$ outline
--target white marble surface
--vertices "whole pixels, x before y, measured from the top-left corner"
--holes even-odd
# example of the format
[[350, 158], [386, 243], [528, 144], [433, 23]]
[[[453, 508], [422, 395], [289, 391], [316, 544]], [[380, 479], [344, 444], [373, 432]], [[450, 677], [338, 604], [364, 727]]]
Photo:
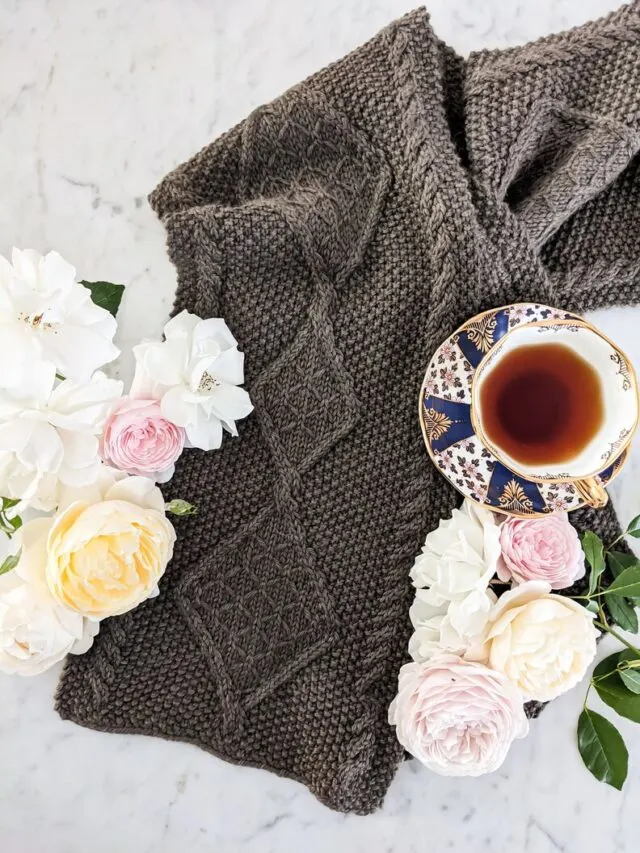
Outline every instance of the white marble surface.
[[[119, 341], [126, 350], [135, 338], [157, 333], [169, 308], [176, 279], [163, 250], [163, 232], [144, 199], [162, 175], [259, 104], [361, 42], [414, 5], [410, 0], [16, 0], [0, 0], [0, 253], [12, 247], [57, 248], [86, 277], [127, 282]], [[623, 794], [595, 782], [582, 767], [572, 738], [584, 691], [579, 689], [553, 703], [496, 774], [477, 780], [448, 780], [432, 775], [412, 762], [400, 769], [381, 812], [368, 818], [338, 816], [317, 803], [303, 787], [260, 771], [230, 766], [190, 746], [144, 738], [99, 734], [59, 721], [51, 706], [57, 670], [32, 681], [0, 677], [0, 849], [5, 853], [153, 853], [216, 851], [339, 853], [395, 851], [495, 853], [633, 853], [639, 848], [640, 730], [618, 719], [632, 751], [631, 775]], [[514, 44], [594, 18], [618, 6], [616, 0], [433, 0], [430, 7], [437, 32], [460, 51]], [[626, 347], [640, 368], [639, 311], [624, 309], [599, 315], [600, 324]], [[640, 449], [615, 488], [615, 500], [624, 521], [640, 510]]]

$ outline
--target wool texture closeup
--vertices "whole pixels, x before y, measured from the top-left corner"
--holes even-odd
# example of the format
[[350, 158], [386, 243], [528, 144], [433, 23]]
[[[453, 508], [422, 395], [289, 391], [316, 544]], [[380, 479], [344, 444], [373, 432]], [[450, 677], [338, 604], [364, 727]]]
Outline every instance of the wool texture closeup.
[[[256, 410], [218, 452], [185, 451], [169, 491], [198, 505], [198, 516], [177, 521], [177, 547], [158, 596], [124, 616], [105, 621], [90, 653], [68, 659], [57, 695], [58, 713], [85, 726], [115, 732], [141, 733], [190, 742], [235, 763], [261, 767], [300, 781], [332, 809], [366, 814], [378, 808], [404, 753], [386, 719], [411, 631], [408, 614], [413, 594], [408, 572], [426, 537], [460, 500], [427, 458], [417, 414], [418, 392], [435, 347], [463, 321], [482, 310], [518, 301], [536, 301], [576, 311], [640, 300], [640, 2], [634, 2], [600, 21], [515, 49], [475, 53], [465, 61], [437, 39], [424, 9], [408, 14], [360, 48], [256, 112], [163, 180], [150, 199], [167, 228], [169, 251], [179, 276], [176, 309], [225, 318], [246, 354], [246, 380]], [[578, 528], [589, 526], [611, 541], [619, 531], [611, 506], [571, 515]]]

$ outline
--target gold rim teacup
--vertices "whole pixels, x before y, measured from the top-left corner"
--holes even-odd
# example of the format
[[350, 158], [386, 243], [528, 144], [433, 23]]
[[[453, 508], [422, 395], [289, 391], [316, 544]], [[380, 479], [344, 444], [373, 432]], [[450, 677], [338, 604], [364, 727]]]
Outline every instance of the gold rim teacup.
[[[616, 461], [629, 445], [637, 427], [640, 408], [636, 374], [628, 357], [600, 331], [584, 320], [566, 319], [553, 319], [521, 324], [500, 338], [479, 364], [473, 376], [471, 392], [471, 418], [474, 430], [482, 443], [504, 466], [530, 481], [540, 483], [573, 483], [585, 502], [595, 507], [605, 506], [608, 497], [597, 475]], [[484, 383], [500, 360], [519, 347], [549, 342], [562, 343], [587, 360], [599, 376], [602, 390], [604, 411], [603, 423], [591, 441], [572, 458], [555, 465], [527, 465], [509, 455], [506, 451], [488, 438], [484, 427], [480, 391]]]

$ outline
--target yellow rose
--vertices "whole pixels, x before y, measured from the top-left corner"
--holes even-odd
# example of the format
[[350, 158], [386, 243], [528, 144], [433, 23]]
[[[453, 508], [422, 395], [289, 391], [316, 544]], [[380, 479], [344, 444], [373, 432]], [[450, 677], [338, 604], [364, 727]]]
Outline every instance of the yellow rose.
[[47, 540], [46, 580], [53, 596], [64, 606], [89, 618], [98, 619], [121, 614], [130, 610], [154, 593], [172, 555], [176, 532], [165, 516], [162, 495], [152, 481], [139, 477], [127, 477], [118, 481], [110, 474], [104, 474], [102, 483], [83, 492], [54, 518]]
[[514, 588], [499, 598], [489, 621], [484, 661], [491, 668], [504, 673], [521, 691], [526, 700], [548, 701], [567, 691], [578, 683], [595, 657], [598, 632], [594, 626], [592, 614], [572, 599], [549, 593], [551, 588], [547, 582], [529, 581]]

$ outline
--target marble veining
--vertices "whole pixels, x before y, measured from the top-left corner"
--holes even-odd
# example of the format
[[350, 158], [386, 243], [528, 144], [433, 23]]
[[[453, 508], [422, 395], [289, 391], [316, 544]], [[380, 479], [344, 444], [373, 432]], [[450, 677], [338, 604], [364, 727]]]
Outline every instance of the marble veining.
[[[354, 47], [419, 1], [401, 0], [77, 0], [0, 0], [0, 253], [12, 247], [57, 248], [88, 279], [104, 278], [127, 283], [118, 341], [124, 350], [120, 372], [129, 374], [131, 344], [141, 337], [158, 334], [170, 309], [176, 275], [165, 254], [163, 230], [146, 204], [146, 194], [168, 170], [263, 102]], [[257, 770], [228, 765], [190, 746], [147, 738], [100, 734], [60, 721], [51, 706], [58, 670], [35, 679], [0, 678], [0, 849], [5, 853], [171, 853], [175, 850], [262, 853], [346, 851], [354, 853], [471, 851], [475, 853], [634, 853], [638, 848], [637, 800], [640, 795], [640, 729], [617, 718], [633, 757], [629, 778], [623, 794], [595, 782], [583, 768], [572, 740], [584, 693], [580, 688], [553, 703], [533, 726], [532, 736], [517, 742], [501, 771], [478, 780], [439, 778], [412, 761], [401, 767], [380, 813], [367, 818], [334, 814], [322, 806], [300, 785]], [[461, 52], [520, 43], [603, 14], [619, 5], [615, 0], [432, 0], [430, 8], [437, 33]], [[590, 316], [640, 364], [639, 309], [615, 309]], [[623, 522], [640, 511], [640, 446], [637, 441], [631, 460], [614, 486], [614, 499]]]

